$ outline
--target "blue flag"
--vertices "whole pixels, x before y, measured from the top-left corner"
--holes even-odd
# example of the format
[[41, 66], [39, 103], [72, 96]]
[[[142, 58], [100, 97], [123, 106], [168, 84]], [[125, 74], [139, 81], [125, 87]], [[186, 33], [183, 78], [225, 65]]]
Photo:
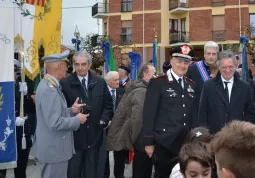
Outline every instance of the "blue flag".
[[0, 1], [0, 10], [3, 16], [12, 18], [0, 18], [0, 24], [6, 24], [1, 27], [1, 34], [4, 40], [0, 40], [0, 52], [1, 56], [0, 61], [0, 170], [3, 169], [15, 168], [16, 166], [17, 155], [16, 150], [16, 132], [15, 134], [16, 128], [15, 124], [14, 93], [14, 62], [13, 58], [14, 52], [14, 8], [9, 7], [13, 7], [13, 3], [9, 1]]
[[134, 52], [129, 52], [128, 55], [131, 60], [131, 63], [130, 68], [131, 66], [130, 78], [133, 80], [138, 80], [138, 70], [140, 69], [141, 65], [141, 54]]
[[248, 81], [248, 70], [247, 55], [246, 48], [246, 44], [249, 42], [247, 37], [246, 36], [242, 36], [241, 38], [240, 36], [240, 42], [243, 47], [242, 54], [242, 78], [244, 81]]
[[153, 44], [153, 55], [152, 62], [154, 67], [155, 67], [157, 73], [157, 68], [158, 70], [157, 65], [157, 56], [158, 42], [156, 39]]

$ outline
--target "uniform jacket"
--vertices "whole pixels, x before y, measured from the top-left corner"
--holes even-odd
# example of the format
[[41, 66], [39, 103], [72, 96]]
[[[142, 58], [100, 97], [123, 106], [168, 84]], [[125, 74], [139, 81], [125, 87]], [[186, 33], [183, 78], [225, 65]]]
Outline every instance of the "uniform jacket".
[[37, 89], [36, 96], [36, 104], [37, 124], [34, 143], [31, 151], [34, 156], [41, 162], [46, 163], [57, 163], [69, 160], [75, 152], [73, 142], [73, 135], [72, 131], [77, 130], [80, 125], [80, 120], [76, 117], [71, 117], [72, 114], [71, 109], [67, 108], [67, 104], [63, 94], [59, 87], [51, 83], [44, 78], [41, 81]]
[[[78, 101], [84, 103], [91, 108], [90, 109], [89, 116], [85, 124], [81, 126], [78, 130], [74, 132], [74, 141], [75, 149], [78, 150], [88, 149], [92, 148], [96, 145], [100, 145], [103, 138], [103, 130], [105, 126], [99, 124], [100, 120], [105, 121], [106, 125], [107, 125], [113, 115], [112, 98], [106, 83], [103, 78], [100, 77], [88, 70], [88, 96], [86, 96], [85, 91], [80, 81], [75, 73], [69, 76], [60, 82], [64, 94], [68, 105], [68, 107], [72, 106], [78, 96], [81, 99]], [[82, 111], [85, 112], [86, 109], [86, 105]]]
[[143, 104], [147, 86], [147, 82], [141, 80], [137, 82], [133, 81], [128, 83], [125, 88], [126, 93], [118, 106], [109, 129], [107, 139], [107, 149], [111, 151], [130, 150], [137, 139], [141, 131], [142, 123], [142, 114]]
[[128, 77], [124, 83], [120, 83], [119, 86], [120, 88], [124, 88], [126, 85], [130, 80]]
[[199, 111], [199, 120], [200, 124], [205, 126], [209, 128], [212, 133], [216, 133], [230, 121], [235, 120], [242, 120], [254, 122], [254, 105], [252, 93], [250, 85], [246, 82], [240, 79], [236, 72], [234, 76], [234, 81], [232, 89], [230, 103], [228, 104], [225, 99], [224, 88], [220, 72], [218, 72], [217, 77], [205, 82], [201, 97], [201, 101]]
[[182, 144], [185, 137], [188, 132], [196, 122], [196, 108], [194, 108], [194, 83], [190, 80], [186, 78], [184, 81], [184, 86], [183, 90], [180, 85], [171, 74], [170, 70], [168, 70], [167, 74], [159, 77], [155, 79], [151, 79], [148, 86], [144, 104], [143, 115], [143, 120], [144, 142], [145, 146], [154, 145], [156, 142], [176, 155], [178, 154]]
[[[204, 82], [197, 67], [196, 63], [193, 63], [189, 68], [187, 73], [186, 76], [195, 82], [195, 102], [197, 110], [199, 108], [199, 104], [202, 90], [204, 83]], [[209, 66], [207, 66], [204, 64], [205, 67], [207, 72], [209, 75], [210, 77], [210, 73]]]

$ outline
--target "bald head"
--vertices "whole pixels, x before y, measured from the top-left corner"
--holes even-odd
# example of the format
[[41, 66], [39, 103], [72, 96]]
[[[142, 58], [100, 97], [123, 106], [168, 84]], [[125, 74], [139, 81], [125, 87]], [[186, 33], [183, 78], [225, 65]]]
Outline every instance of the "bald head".
[[110, 88], [115, 89], [119, 87], [119, 73], [115, 71], [111, 71], [107, 73], [105, 77], [105, 80], [109, 87], [112, 87]]

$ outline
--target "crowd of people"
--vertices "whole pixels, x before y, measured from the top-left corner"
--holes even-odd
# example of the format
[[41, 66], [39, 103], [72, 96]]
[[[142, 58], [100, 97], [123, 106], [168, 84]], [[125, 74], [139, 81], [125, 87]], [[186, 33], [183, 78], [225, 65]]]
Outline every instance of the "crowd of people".
[[[217, 43], [210, 41], [204, 45], [204, 59], [191, 64], [195, 51], [187, 44], [173, 48], [171, 52], [171, 59], [163, 64], [163, 74], [156, 75], [156, 70], [152, 63], [143, 64], [140, 69], [137, 80], [129, 80], [130, 66], [121, 64], [116, 71], [110, 71], [103, 78], [90, 69], [93, 61], [91, 55], [85, 51], [78, 51], [73, 58], [75, 72], [67, 76], [66, 72], [68, 65], [67, 59], [69, 52], [42, 57], [47, 71], [34, 94], [32, 81], [21, 82], [18, 76], [15, 86], [17, 142], [17, 168], [15, 168], [15, 178], [26, 178], [26, 168], [30, 151], [42, 165], [41, 178], [110, 178], [110, 170], [109, 151], [113, 151], [114, 163], [114, 169], [113, 174], [115, 178], [124, 178], [125, 165], [131, 151], [134, 155], [132, 166], [132, 178], [139, 178], [210, 178], [249, 178], [255, 176], [255, 127], [254, 80], [243, 81], [238, 57], [230, 50], [220, 51]], [[26, 118], [19, 117], [18, 103], [21, 91], [26, 94], [24, 105]], [[25, 136], [27, 148], [22, 147], [21, 139]], [[17, 76], [19, 64], [15, 64], [15, 76]], [[6, 170], [0, 170], [0, 174], [5, 178]]]

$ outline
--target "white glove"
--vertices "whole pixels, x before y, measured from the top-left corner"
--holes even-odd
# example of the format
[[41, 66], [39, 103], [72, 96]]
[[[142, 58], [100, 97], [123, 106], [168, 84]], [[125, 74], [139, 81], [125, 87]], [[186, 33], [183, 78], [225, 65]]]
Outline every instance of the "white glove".
[[22, 118], [20, 117], [16, 117], [15, 125], [18, 126], [23, 126], [25, 122], [25, 121], [27, 118], [27, 116]]
[[19, 84], [19, 91], [24, 93], [24, 95], [27, 95], [27, 89], [28, 91], [27, 83], [25, 82], [21, 83], [20, 81]]

